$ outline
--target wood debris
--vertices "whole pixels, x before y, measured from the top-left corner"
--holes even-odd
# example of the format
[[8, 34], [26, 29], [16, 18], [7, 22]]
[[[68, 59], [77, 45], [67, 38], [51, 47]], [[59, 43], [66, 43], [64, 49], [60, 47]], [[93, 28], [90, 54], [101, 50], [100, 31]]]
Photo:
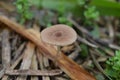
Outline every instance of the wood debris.
[[[22, 28], [24, 27], [14, 22], [3, 16], [0, 16], [0, 24], [1, 22], [3, 26], [4, 25], [14, 31], [18, 33], [25, 38], [31, 41], [32, 42], [28, 42], [26, 48], [21, 56], [19, 56], [19, 58], [14, 62], [10, 68], [11, 70], [12, 68], [11, 72], [16, 72], [16, 74], [20, 70], [28, 69], [26, 72], [28, 71], [28, 73], [30, 68], [33, 68], [33, 65], [32, 67], [30, 66], [34, 63], [32, 62], [35, 50], [35, 46], [37, 46], [37, 49], [39, 53], [36, 53], [41, 55], [41, 53], [46, 57], [42, 60], [46, 61], [44, 63], [44, 65], [49, 66], [48, 61], [47, 57], [48, 58], [50, 59], [54, 62], [52, 63], [56, 62], [58, 67], [66, 73], [71, 79], [76, 80], [96, 80], [95, 77], [94, 77], [84, 69], [81, 67], [71, 59], [66, 56], [61, 52], [61, 56], [60, 54], [59, 57], [56, 57], [57, 53], [57, 51], [54, 47], [54, 46], [49, 45], [42, 42], [40, 38], [40, 34], [39, 32], [32, 29], [30, 30], [26, 30], [28, 29]], [[23, 80], [27, 78], [26, 76], [22, 77], [23, 76], [19, 76], [18, 75], [17, 80]], [[8, 77], [8, 75], [4, 75], [6, 76], [3, 76], [2, 80], [6, 80]], [[17, 67], [18, 64], [21, 64], [21, 68]], [[45, 80], [49, 80], [51, 78], [47, 77], [46, 77], [47, 79]], [[37, 70], [30, 70], [31, 71], [35, 72]], [[37, 65], [36, 63], [35, 61], [35, 65]], [[17, 68], [18, 70], [14, 69]], [[35, 56], [38, 57], [38, 55]], [[40, 63], [41, 65], [43, 64], [41, 63]], [[36, 67], [35, 67], [36, 69], [38, 68]], [[8, 68], [7, 70], [9, 70]]]

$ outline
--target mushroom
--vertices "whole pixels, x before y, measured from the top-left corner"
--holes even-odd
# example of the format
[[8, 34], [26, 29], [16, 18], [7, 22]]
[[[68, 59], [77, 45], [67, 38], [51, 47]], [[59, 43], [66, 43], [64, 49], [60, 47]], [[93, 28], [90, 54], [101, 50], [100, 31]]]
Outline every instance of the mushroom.
[[68, 26], [63, 24], [56, 24], [58, 25], [54, 25], [45, 29], [41, 32], [41, 38], [43, 42], [48, 43], [52, 45], [56, 45], [58, 49], [58, 53], [59, 53], [60, 47], [61, 46], [69, 45], [76, 41], [77, 37], [77, 35], [75, 31], [75, 30]]

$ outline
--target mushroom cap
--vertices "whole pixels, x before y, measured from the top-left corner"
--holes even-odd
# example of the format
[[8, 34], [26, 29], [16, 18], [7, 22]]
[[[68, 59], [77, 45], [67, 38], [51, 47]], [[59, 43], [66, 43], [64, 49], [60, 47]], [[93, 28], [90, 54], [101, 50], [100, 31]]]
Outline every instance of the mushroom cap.
[[41, 32], [41, 37], [42, 41], [53, 45], [63, 46], [71, 44], [76, 41], [77, 37], [77, 35], [75, 31], [75, 30], [68, 26], [63, 24], [56, 24], [58, 25], [54, 25], [45, 29]]

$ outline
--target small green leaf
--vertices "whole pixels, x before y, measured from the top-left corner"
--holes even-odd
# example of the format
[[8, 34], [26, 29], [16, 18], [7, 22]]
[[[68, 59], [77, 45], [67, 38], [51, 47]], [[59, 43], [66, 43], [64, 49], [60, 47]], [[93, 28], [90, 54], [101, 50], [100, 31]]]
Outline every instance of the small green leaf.
[[96, 12], [96, 7], [95, 6], [92, 6], [88, 7], [88, 8], [84, 13], [84, 17], [85, 15], [86, 19], [90, 20], [90, 19], [94, 20], [98, 20], [99, 16], [99, 12], [97, 10]]
[[85, 0], [77, 0], [77, 1], [80, 6], [85, 5]]
[[22, 9], [22, 5], [17, 5], [17, 7], [16, 5], [17, 9], [21, 10]]

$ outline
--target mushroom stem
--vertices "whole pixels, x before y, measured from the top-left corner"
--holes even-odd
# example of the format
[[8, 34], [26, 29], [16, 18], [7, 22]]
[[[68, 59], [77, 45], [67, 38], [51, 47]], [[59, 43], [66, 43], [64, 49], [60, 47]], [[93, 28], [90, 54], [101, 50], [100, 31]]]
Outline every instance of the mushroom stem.
[[[56, 59], [59, 57], [60, 53], [60, 48], [61, 50], [60, 46], [57, 46], [57, 50]], [[55, 59], [55, 66], [57, 66], [57, 63]]]
[[61, 54], [60, 53], [60, 46], [57, 46], [57, 55]]

